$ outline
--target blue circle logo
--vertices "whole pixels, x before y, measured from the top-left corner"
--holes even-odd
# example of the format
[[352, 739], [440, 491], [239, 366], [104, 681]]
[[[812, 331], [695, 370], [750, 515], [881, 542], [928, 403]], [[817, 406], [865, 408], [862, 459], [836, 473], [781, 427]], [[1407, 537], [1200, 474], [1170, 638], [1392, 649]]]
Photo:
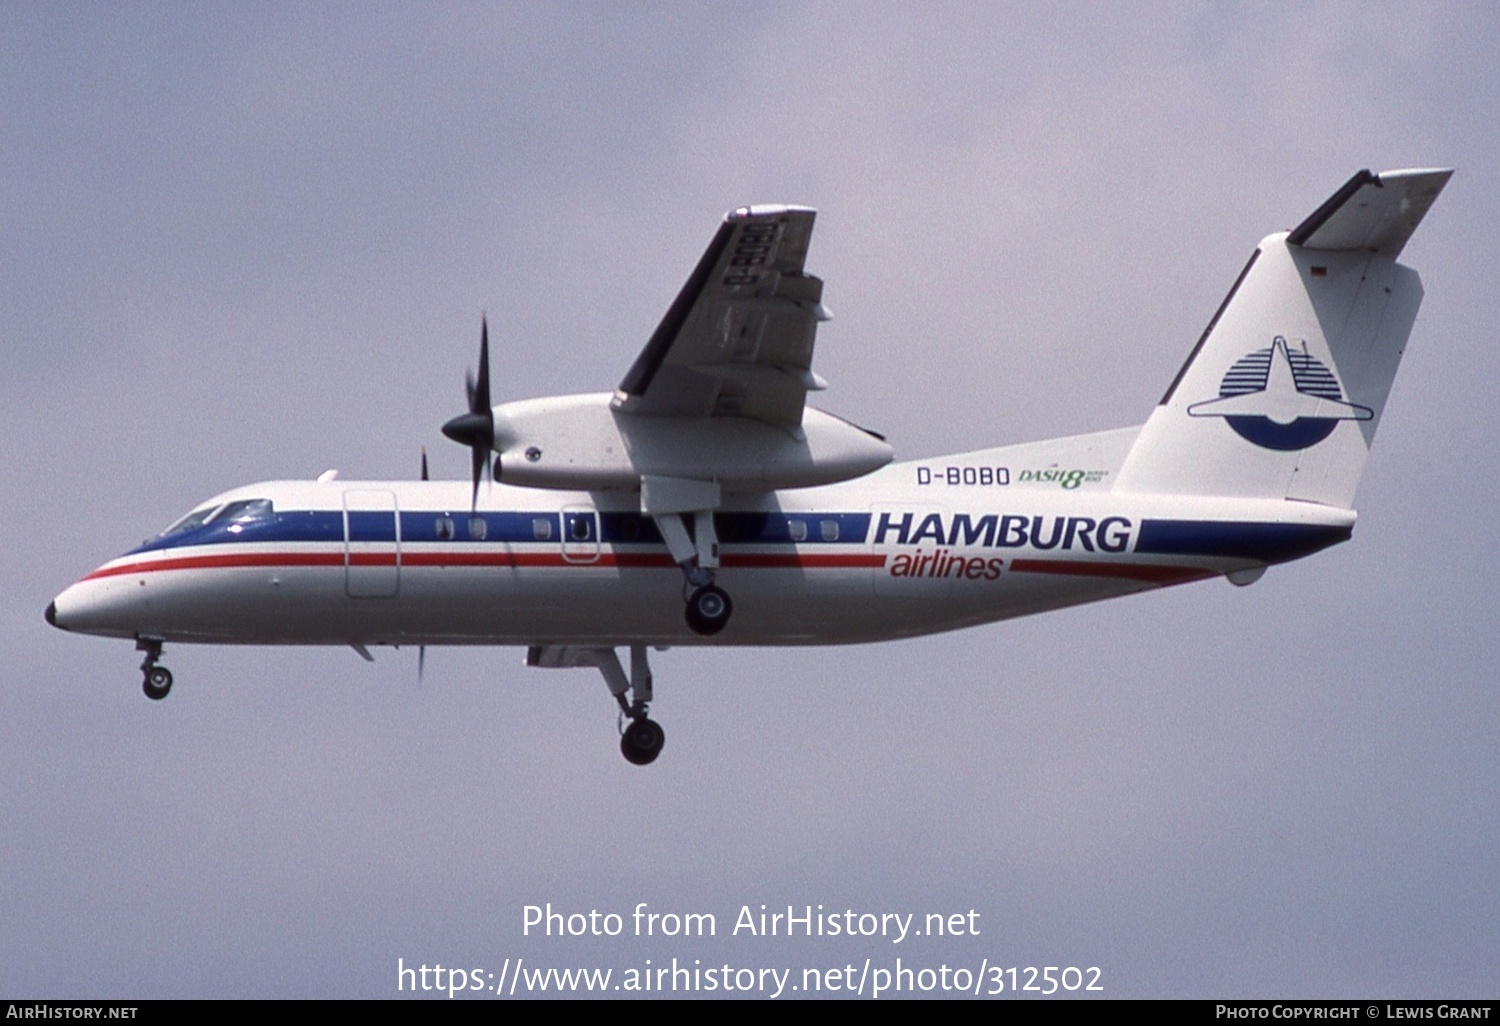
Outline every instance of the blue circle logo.
[[1312, 447], [1330, 436], [1341, 420], [1369, 420], [1374, 416], [1371, 409], [1344, 401], [1339, 382], [1329, 367], [1308, 353], [1305, 342], [1298, 350], [1290, 347], [1283, 336], [1276, 336], [1271, 346], [1245, 355], [1231, 366], [1222, 379], [1218, 398], [1190, 405], [1187, 412], [1193, 417], [1220, 416], [1239, 436], [1259, 447], [1279, 451], [1296, 451]]

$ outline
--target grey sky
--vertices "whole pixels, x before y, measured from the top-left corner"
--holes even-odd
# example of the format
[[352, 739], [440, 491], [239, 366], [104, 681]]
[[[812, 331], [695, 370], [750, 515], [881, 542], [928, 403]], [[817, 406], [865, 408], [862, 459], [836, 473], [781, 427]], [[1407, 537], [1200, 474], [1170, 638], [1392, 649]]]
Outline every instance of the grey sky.
[[[0, 996], [395, 996], [396, 962], [495, 967], [505, 958], [622, 968], [676, 958], [813, 967], [900, 956], [909, 964], [1100, 965], [1108, 996], [1496, 996], [1500, 933], [1494, 514], [1497, 504], [1493, 235], [1497, 197], [1500, 22], [1482, 6], [1349, 4], [1284, 6], [965, 5], [179, 6], [11, 5], [0, 30], [0, 390], [3, 623], [13, 670], [0, 696]], [[260, 478], [413, 476], [424, 444], [438, 476], [464, 477], [468, 457], [437, 430], [461, 405], [483, 310], [492, 322], [496, 399], [613, 388], [690, 269], [724, 210], [748, 202], [802, 202], [821, 209], [808, 266], [827, 281], [816, 368], [832, 385], [820, 405], [889, 434], [902, 459], [1142, 422], [1261, 235], [1294, 224], [1359, 167], [1456, 166], [1458, 173], [1406, 252], [1428, 294], [1362, 485], [1355, 540], [1238, 590], [1217, 581], [915, 642], [847, 649], [670, 651], [654, 658], [666, 751], [647, 772], [619, 759], [610, 699], [592, 672], [525, 671], [516, 649], [431, 651], [420, 689], [414, 653], [173, 647], [171, 700], [146, 703], [130, 646], [51, 631], [40, 614], [55, 592], [213, 493]], [[982, 914], [980, 937], [914, 942], [762, 941], [725, 936], [741, 904]], [[521, 906], [549, 902], [566, 910], [715, 912], [721, 935], [711, 941], [523, 940]]]

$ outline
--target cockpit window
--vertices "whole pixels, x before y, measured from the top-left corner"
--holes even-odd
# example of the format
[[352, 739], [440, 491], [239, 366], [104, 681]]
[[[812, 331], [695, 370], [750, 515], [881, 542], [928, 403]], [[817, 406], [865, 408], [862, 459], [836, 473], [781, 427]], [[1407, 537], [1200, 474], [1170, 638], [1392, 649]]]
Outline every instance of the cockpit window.
[[219, 524], [228, 523], [242, 524], [271, 518], [274, 513], [273, 505], [270, 499], [249, 499], [202, 507], [188, 514], [162, 531], [160, 537], [165, 537], [186, 532], [211, 523]]
[[273, 506], [270, 499], [258, 499], [240, 500], [228, 503], [208, 518], [207, 523], [247, 523], [267, 519], [273, 515]]
[[193, 511], [172, 524], [161, 532], [160, 537], [164, 537], [188, 531], [203, 525], [208, 519], [220, 506], [215, 505], [206, 507]]

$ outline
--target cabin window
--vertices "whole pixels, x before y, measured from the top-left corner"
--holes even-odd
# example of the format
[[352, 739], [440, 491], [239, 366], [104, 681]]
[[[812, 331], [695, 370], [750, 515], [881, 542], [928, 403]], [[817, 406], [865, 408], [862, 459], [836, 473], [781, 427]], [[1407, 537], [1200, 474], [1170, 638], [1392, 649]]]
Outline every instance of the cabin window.
[[822, 540], [826, 542], [834, 542], [838, 540], [839, 536], [839, 525], [837, 520], [822, 520], [820, 527]]
[[540, 541], [544, 541], [548, 540], [552, 537], [553, 527], [551, 519], [544, 517], [537, 517], [533, 519], [532, 525], [534, 538]]
[[453, 520], [447, 516], [438, 516], [435, 521], [435, 535], [438, 540], [448, 540], [453, 538], [455, 533], [455, 526]]
[[794, 542], [800, 542], [805, 541], [808, 535], [808, 531], [806, 521], [799, 519], [792, 519], [788, 521], [788, 531], [790, 538]]
[[468, 523], [468, 533], [470, 538], [474, 540], [483, 540], [487, 534], [487, 524], [484, 518], [479, 516], [474, 516], [469, 518]]

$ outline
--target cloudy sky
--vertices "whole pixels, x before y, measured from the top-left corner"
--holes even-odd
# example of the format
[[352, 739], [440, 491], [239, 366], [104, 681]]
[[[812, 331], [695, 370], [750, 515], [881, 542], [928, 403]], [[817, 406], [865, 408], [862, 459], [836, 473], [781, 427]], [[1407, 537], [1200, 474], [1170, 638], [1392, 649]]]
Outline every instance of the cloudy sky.
[[[402, 965], [640, 968], [677, 960], [745, 967], [1098, 965], [1107, 996], [1496, 996], [1500, 961], [1500, 703], [1496, 683], [1497, 334], [1492, 246], [1500, 189], [1500, 19], [1480, 4], [1203, 5], [472, 5], [8, 5], [0, 19], [0, 531], [0, 620], [13, 668], [0, 695], [0, 996], [395, 996]], [[886, 432], [904, 459], [1141, 422], [1262, 235], [1295, 224], [1358, 168], [1457, 167], [1458, 173], [1404, 255], [1428, 293], [1360, 491], [1355, 540], [1240, 589], [1214, 582], [923, 640], [849, 649], [672, 651], [654, 657], [666, 752], [645, 772], [619, 758], [612, 703], [592, 671], [526, 671], [516, 649], [431, 651], [420, 688], [414, 652], [380, 651], [373, 667], [348, 650], [171, 648], [172, 699], [146, 702], [130, 645], [54, 632], [40, 615], [54, 593], [213, 493], [263, 478], [413, 476], [424, 444], [438, 476], [465, 477], [468, 457], [437, 430], [460, 406], [482, 310], [491, 317], [497, 399], [609, 389], [620, 379], [728, 208], [750, 202], [801, 202], [821, 209], [809, 262], [835, 315], [817, 339], [824, 408]], [[887, 940], [730, 936], [742, 905], [883, 913], [977, 913], [978, 937]], [[715, 914], [719, 936], [692, 940], [523, 937], [524, 906]]]

